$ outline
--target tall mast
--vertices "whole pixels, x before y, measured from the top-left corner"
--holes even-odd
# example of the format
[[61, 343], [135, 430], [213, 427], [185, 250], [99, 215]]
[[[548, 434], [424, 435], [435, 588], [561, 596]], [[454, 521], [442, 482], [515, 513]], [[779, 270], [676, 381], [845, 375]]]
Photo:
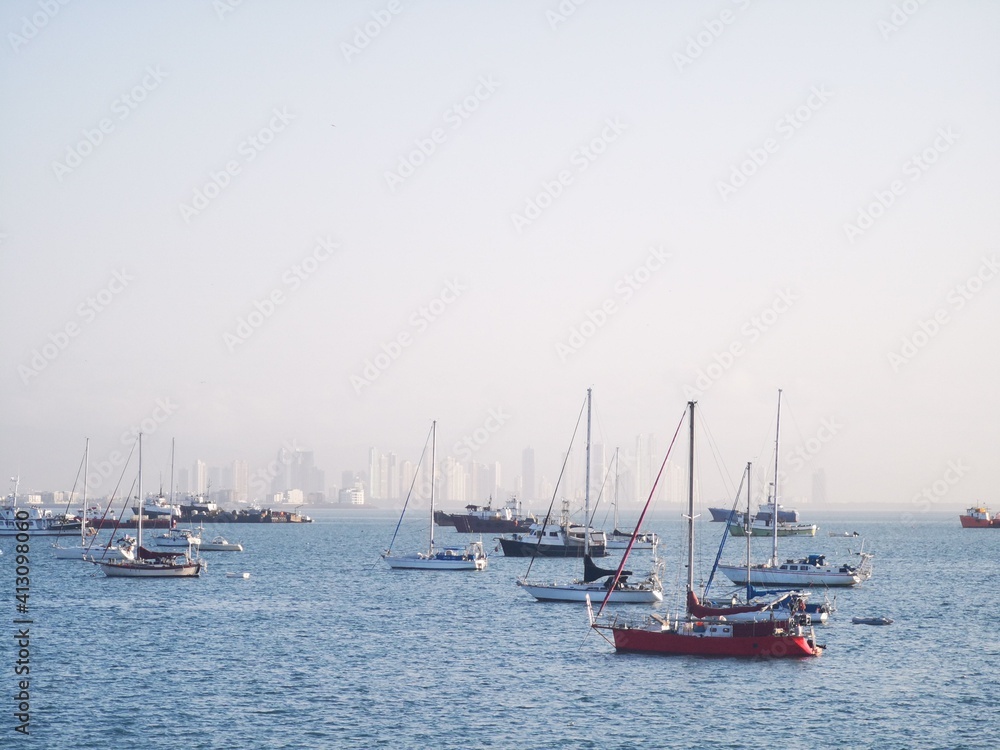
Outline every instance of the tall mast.
[[777, 549], [778, 527], [778, 457], [780, 422], [780, 407], [782, 390], [778, 389], [778, 396], [775, 444], [775, 467], [773, 491], [772, 504], [772, 515], [771, 519], [772, 527], [772, 566], [776, 568], [778, 565], [778, 553]]
[[746, 530], [745, 536], [746, 540], [747, 589], [746, 596], [747, 603], [751, 598], [751, 583], [750, 579], [751, 557], [751, 537], [752, 533], [751, 510], [751, 481], [752, 475], [751, 466], [751, 462], [748, 462], [746, 472], [747, 494], [747, 509], [744, 521]]
[[175, 438], [172, 438], [171, 451], [171, 463], [169, 491], [170, 519], [170, 529], [174, 528], [174, 518], [173, 514], [174, 508], [174, 460]]
[[432, 444], [431, 467], [431, 493], [430, 497], [431, 517], [429, 543], [429, 554], [433, 556], [434, 548], [434, 528], [435, 490], [436, 458], [436, 419], [432, 423]]
[[591, 460], [591, 388], [587, 388], [587, 427], [586, 450], [585, 504], [584, 545], [584, 554], [589, 555], [590, 529], [590, 484]]
[[694, 421], [695, 401], [689, 401], [689, 470], [688, 507], [688, 592], [694, 590], [694, 479], [694, 450], [695, 430]]
[[619, 448], [616, 447], [615, 454], [615, 474], [614, 497], [614, 530], [616, 533], [619, 529], [618, 494], [619, 472]]
[[143, 526], [142, 521], [144, 513], [144, 499], [142, 489], [142, 443], [141, 439], [142, 435], [141, 431], [138, 435], [138, 484], [139, 506], [140, 512], [137, 527], [137, 549], [141, 549], [142, 543], [142, 532]]
[[84, 482], [83, 489], [83, 509], [81, 527], [81, 547], [86, 548], [86, 528], [88, 507], [87, 502], [87, 480], [89, 472], [89, 438], [86, 438], [85, 457]]

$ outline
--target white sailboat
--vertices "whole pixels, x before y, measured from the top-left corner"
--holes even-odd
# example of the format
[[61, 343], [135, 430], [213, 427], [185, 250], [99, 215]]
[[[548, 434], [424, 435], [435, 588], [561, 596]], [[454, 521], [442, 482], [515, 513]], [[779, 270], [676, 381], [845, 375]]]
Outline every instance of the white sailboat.
[[[436, 548], [434, 538], [435, 475], [436, 471], [436, 421], [432, 421], [430, 437], [431, 443], [430, 520], [430, 533], [428, 551], [404, 555], [393, 554], [392, 549], [395, 533], [388, 549], [382, 557], [391, 568], [409, 570], [457, 570], [480, 571], [487, 569], [488, 560], [481, 541], [472, 542], [462, 547], [450, 547]], [[401, 524], [410, 496], [409, 492], [400, 519]], [[416, 473], [410, 491], [411, 493], [416, 480]]]
[[[566, 583], [537, 583], [527, 581], [527, 575], [517, 581], [517, 585], [538, 601], [588, 602], [591, 596], [605, 598], [612, 603], [653, 603], [663, 601], [662, 585], [656, 571], [656, 563], [654, 555], [654, 570], [642, 581], [628, 582], [632, 572], [602, 569], [593, 562], [589, 552], [589, 534], [584, 535], [584, 574], [582, 579]], [[587, 389], [587, 428], [585, 496], [585, 522], [589, 528], [590, 518], [591, 399], [591, 389]]]
[[175, 526], [175, 511], [173, 482], [174, 472], [174, 443], [172, 440], [171, 455], [171, 466], [169, 500], [171, 527], [164, 532], [154, 537], [154, 545], [159, 548], [174, 550], [178, 549], [193, 554], [195, 550], [199, 549], [202, 541], [199, 535], [190, 529], [182, 529]]
[[[164, 578], [197, 577], [205, 565], [199, 560], [194, 560], [187, 553], [173, 552], [155, 552], [142, 547], [143, 513], [138, 515], [136, 556], [135, 560], [108, 560], [96, 561], [107, 577], [148, 578]], [[142, 433], [137, 437], [139, 450], [138, 465], [138, 497], [142, 499]]]
[[53, 544], [53, 549], [56, 559], [87, 560], [93, 559], [106, 560], [129, 560], [134, 559], [135, 539], [129, 536], [125, 535], [116, 542], [109, 541], [107, 545], [96, 544], [94, 540], [95, 530], [88, 532], [87, 519], [88, 508], [86, 479], [89, 471], [89, 437], [86, 441], [83, 472], [83, 508], [81, 516], [80, 533], [80, 544], [75, 546], [62, 546], [57, 542]]
[[[778, 556], [778, 526], [772, 524], [770, 528], [772, 539], [772, 557], [763, 563], [748, 566], [719, 564], [718, 568], [736, 585], [795, 587], [824, 586], [856, 586], [872, 575], [872, 554], [864, 552], [864, 544], [859, 553], [860, 560], [858, 564], [831, 564], [826, 561], [825, 555], [815, 554], [799, 559], [789, 559], [782, 563]], [[778, 456], [780, 421], [781, 392], [779, 388], [775, 443], [775, 476], [773, 490], [773, 503], [778, 504]]]

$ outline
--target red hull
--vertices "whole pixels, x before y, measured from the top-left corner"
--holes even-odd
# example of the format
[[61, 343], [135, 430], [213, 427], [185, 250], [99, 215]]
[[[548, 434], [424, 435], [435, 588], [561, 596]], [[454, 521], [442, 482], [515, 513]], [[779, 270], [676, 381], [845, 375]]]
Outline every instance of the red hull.
[[964, 515], [959, 517], [963, 528], [1000, 528], [1000, 520], [995, 518], [991, 520], [982, 519]]
[[772, 635], [721, 637], [709, 637], [693, 635], [683, 635], [670, 631], [653, 631], [641, 629], [613, 628], [615, 649], [623, 651], [640, 652], [670, 655], [686, 655], [775, 658], [792, 658], [818, 656], [822, 648], [811, 645], [805, 636]]

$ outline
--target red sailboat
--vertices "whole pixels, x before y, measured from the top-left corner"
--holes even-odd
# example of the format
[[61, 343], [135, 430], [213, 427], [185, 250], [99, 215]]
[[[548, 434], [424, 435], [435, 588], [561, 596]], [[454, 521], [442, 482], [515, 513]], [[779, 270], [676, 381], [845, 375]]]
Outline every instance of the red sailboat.
[[[760, 621], [728, 621], [723, 608], [702, 606], [694, 590], [694, 402], [690, 401], [687, 410], [690, 430], [688, 528], [688, 570], [685, 614], [677, 617], [652, 615], [637, 619], [616, 614], [602, 621], [603, 604], [595, 617], [590, 610], [591, 627], [597, 631], [619, 651], [674, 655], [685, 655], [780, 658], [818, 656], [824, 647], [817, 645], [813, 630], [788, 620], [772, 619]], [[669, 449], [657, 477], [657, 483], [669, 457]], [[671, 443], [672, 447], [683, 422], [683, 416]], [[618, 569], [623, 567], [628, 555], [628, 550]], [[649, 500], [655, 495], [655, 482]]]

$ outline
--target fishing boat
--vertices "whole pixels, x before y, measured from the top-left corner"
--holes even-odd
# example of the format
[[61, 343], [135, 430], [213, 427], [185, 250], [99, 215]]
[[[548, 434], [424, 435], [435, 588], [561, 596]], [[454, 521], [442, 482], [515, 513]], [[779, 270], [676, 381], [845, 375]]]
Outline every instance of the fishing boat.
[[466, 505], [466, 514], [453, 514], [449, 516], [451, 525], [460, 533], [510, 533], [528, 530], [537, 520], [532, 514], [526, 515], [522, 513], [521, 505], [516, 496], [512, 496], [503, 507], [493, 509], [491, 499], [486, 506]]
[[[654, 569], [643, 581], [629, 582], [631, 571], [623, 571], [616, 576], [616, 570], [602, 569], [594, 563], [589, 551], [589, 535], [584, 534], [583, 579], [562, 583], [546, 583], [528, 582], [526, 573], [524, 577], [517, 580], [517, 585], [538, 601], [557, 601], [586, 602], [591, 595], [607, 596], [609, 603], [653, 603], [663, 601], [662, 586], [656, 570], [656, 562], [654, 557]], [[588, 389], [586, 403], [587, 419], [585, 501], [585, 518], [590, 520], [591, 408], [592, 389]]]
[[571, 521], [569, 515], [569, 500], [563, 500], [562, 511], [558, 520], [550, 523], [541, 522], [531, 525], [526, 533], [498, 537], [498, 541], [504, 555], [508, 557], [584, 557], [585, 546], [589, 548], [590, 557], [602, 557], [607, 555], [606, 536], [604, 532]]
[[[832, 564], [827, 562], [825, 554], [812, 554], [803, 558], [780, 561], [778, 556], [777, 529], [773, 524], [771, 528], [772, 544], [772, 557], [763, 563], [747, 566], [721, 563], [718, 567], [734, 584], [741, 585], [791, 587], [796, 588], [814, 586], [834, 586], [845, 587], [857, 585], [870, 578], [872, 573], [873, 555], [864, 551], [863, 539], [858, 564]], [[781, 390], [779, 390], [775, 442], [775, 478], [773, 486], [773, 496], [776, 502], [778, 495], [778, 458], [780, 423]]]
[[[143, 547], [143, 514], [138, 514], [136, 550], [135, 560], [94, 560], [108, 577], [129, 578], [186, 578], [199, 576], [204, 565], [200, 560], [194, 559], [187, 552], [162, 552], [149, 550]], [[137, 436], [138, 446], [138, 497], [142, 498], [142, 433]]]
[[[428, 439], [431, 443], [430, 518], [429, 546], [427, 551], [404, 555], [393, 554], [392, 547], [407, 508], [419, 471], [415, 474], [394, 534], [387, 551], [381, 556], [391, 568], [410, 570], [458, 570], [481, 571], [487, 569], [488, 559], [481, 541], [472, 542], [462, 547], [452, 547], [436, 548], [434, 538], [434, 516], [436, 473], [436, 421], [433, 421]], [[423, 462], [423, 452], [419, 463]], [[427, 446], [425, 441], [424, 451]]]
[[79, 531], [81, 527], [81, 520], [64, 514], [56, 515], [50, 510], [44, 510], [31, 505], [26, 507], [18, 505], [18, 497], [19, 477], [11, 477], [12, 489], [0, 506], [0, 537], [11, 536], [26, 532], [35, 536], [44, 535], [61, 535], [66, 533]]
[[960, 521], [963, 528], [1000, 528], [1000, 517], [993, 515], [987, 507], [983, 506], [975, 506], [967, 509], [966, 514], [960, 516]]
[[[694, 462], [695, 440], [694, 417], [695, 401], [688, 402], [689, 437], [689, 470], [688, 481], [686, 610], [684, 614], [672, 616], [651, 615], [637, 620], [617, 613], [601, 620], [604, 604], [595, 616], [588, 600], [588, 612], [591, 627], [608, 640], [618, 651], [673, 655], [780, 658], [818, 656], [824, 648], [816, 643], [814, 630], [796, 622], [773, 619], [765, 621], [736, 622], [720, 619], [711, 622], [691, 611], [698, 602], [694, 589]], [[670, 453], [669, 448], [650, 496], [654, 493]], [[683, 416], [671, 443], [671, 449], [683, 423]]]
[[883, 617], [852, 617], [852, 624], [863, 624], [868, 625], [883, 626], [892, 624], [894, 620], [890, 618], [882, 616]]

